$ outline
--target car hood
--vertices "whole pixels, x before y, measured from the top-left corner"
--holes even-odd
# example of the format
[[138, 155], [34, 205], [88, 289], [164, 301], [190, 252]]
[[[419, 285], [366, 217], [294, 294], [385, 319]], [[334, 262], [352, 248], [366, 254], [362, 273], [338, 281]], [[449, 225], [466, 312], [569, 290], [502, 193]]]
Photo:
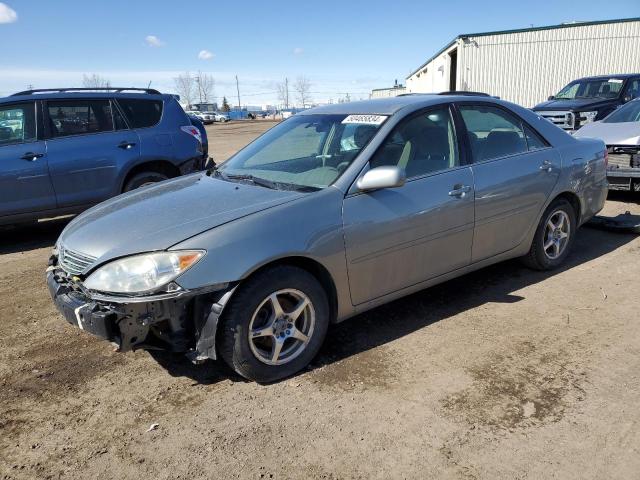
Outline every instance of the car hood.
[[232, 183], [201, 173], [182, 177], [152, 186], [142, 188], [119, 196], [97, 205], [74, 219], [62, 232], [59, 241], [65, 248], [96, 259], [95, 265], [117, 257], [148, 251], [164, 250], [195, 235], [237, 219], [303, 197], [304, 193], [291, 191], [275, 190], [243, 183]]
[[588, 137], [601, 139], [608, 145], [640, 145], [640, 122], [607, 123], [599, 121], [584, 126], [574, 133], [574, 137]]
[[539, 111], [563, 111], [567, 110], [583, 111], [589, 109], [596, 109], [608, 106], [616, 102], [616, 99], [601, 99], [589, 98], [587, 99], [580, 99], [564, 100], [560, 99], [543, 102], [535, 106], [532, 110]]

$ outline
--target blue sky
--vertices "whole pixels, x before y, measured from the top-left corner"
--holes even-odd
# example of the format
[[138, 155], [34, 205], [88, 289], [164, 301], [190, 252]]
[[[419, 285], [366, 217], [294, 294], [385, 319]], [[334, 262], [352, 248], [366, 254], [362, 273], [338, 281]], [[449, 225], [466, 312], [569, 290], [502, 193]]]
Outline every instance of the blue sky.
[[153, 86], [164, 91], [173, 91], [173, 78], [183, 71], [212, 73], [216, 81], [216, 96], [227, 96], [235, 101], [235, 74], [239, 77], [243, 104], [260, 104], [276, 101], [275, 84], [287, 76], [291, 81], [303, 74], [312, 81], [312, 98], [317, 101], [335, 100], [349, 92], [352, 99], [363, 97], [373, 88], [390, 86], [396, 78], [403, 83], [407, 75], [457, 34], [555, 24], [570, 21], [583, 21], [640, 16], [640, 1], [632, 0], [565, 2], [542, 0], [536, 2], [451, 0], [447, 1], [291, 1], [202, 0], [193, 2], [122, 0], [96, 1], [3, 0], [0, 4], [0, 96], [27, 87], [80, 86], [83, 74], [97, 73], [110, 80], [113, 85], [144, 86], [151, 80]]

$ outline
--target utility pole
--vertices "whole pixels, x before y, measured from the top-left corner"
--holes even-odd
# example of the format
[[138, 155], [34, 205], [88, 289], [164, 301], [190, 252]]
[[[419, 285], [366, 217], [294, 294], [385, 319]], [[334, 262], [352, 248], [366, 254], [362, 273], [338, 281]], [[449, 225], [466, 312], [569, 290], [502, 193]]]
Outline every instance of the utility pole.
[[235, 77], [237, 90], [238, 104], [238, 110], [241, 111], [241, 105], [239, 87], [238, 76], [236, 75]]
[[285, 78], [285, 99], [286, 97], [285, 104], [285, 108], [289, 109], [289, 91], [288, 82], [288, 78]]
[[198, 77], [197, 75], [196, 80], [198, 86], [199, 100], [201, 104], [202, 102], [202, 92], [200, 80], [201, 80], [201, 72], [198, 72]]

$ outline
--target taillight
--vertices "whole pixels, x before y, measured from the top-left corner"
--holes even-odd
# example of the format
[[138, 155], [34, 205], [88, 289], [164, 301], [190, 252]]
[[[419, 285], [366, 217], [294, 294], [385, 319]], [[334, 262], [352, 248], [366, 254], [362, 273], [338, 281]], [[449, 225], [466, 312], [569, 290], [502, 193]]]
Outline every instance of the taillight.
[[201, 145], [202, 143], [202, 137], [201, 133], [199, 129], [195, 127], [190, 125], [191, 126], [182, 126], [181, 129], [184, 132], [192, 136], [198, 140]]

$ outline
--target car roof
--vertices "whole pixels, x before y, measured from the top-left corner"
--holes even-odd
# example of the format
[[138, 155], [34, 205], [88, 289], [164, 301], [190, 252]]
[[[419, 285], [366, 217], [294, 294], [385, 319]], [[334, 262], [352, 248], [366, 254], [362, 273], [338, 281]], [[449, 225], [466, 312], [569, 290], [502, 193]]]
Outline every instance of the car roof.
[[431, 94], [407, 94], [394, 97], [358, 101], [334, 104], [317, 107], [298, 113], [297, 115], [324, 114], [361, 114], [384, 115], [392, 115], [401, 110], [407, 107], [411, 109], [417, 109], [429, 106], [456, 101], [466, 101], [473, 100], [494, 102], [498, 101], [493, 97], [482, 95], [453, 95]]
[[595, 80], [615, 78], [620, 79], [626, 79], [636, 77], [640, 77], [640, 73], [627, 73], [625, 74], [615, 74], [605, 75], [589, 76], [580, 78], [572, 81], [571, 83], [582, 80]]
[[43, 100], [48, 100], [86, 98], [125, 98], [144, 99], [167, 100], [173, 96], [166, 94], [136, 93], [122, 92], [108, 92], [94, 91], [88, 92], [78, 91], [76, 92], [57, 92], [37, 93], [20, 95], [16, 95], [0, 98], [0, 104], [24, 101]]

